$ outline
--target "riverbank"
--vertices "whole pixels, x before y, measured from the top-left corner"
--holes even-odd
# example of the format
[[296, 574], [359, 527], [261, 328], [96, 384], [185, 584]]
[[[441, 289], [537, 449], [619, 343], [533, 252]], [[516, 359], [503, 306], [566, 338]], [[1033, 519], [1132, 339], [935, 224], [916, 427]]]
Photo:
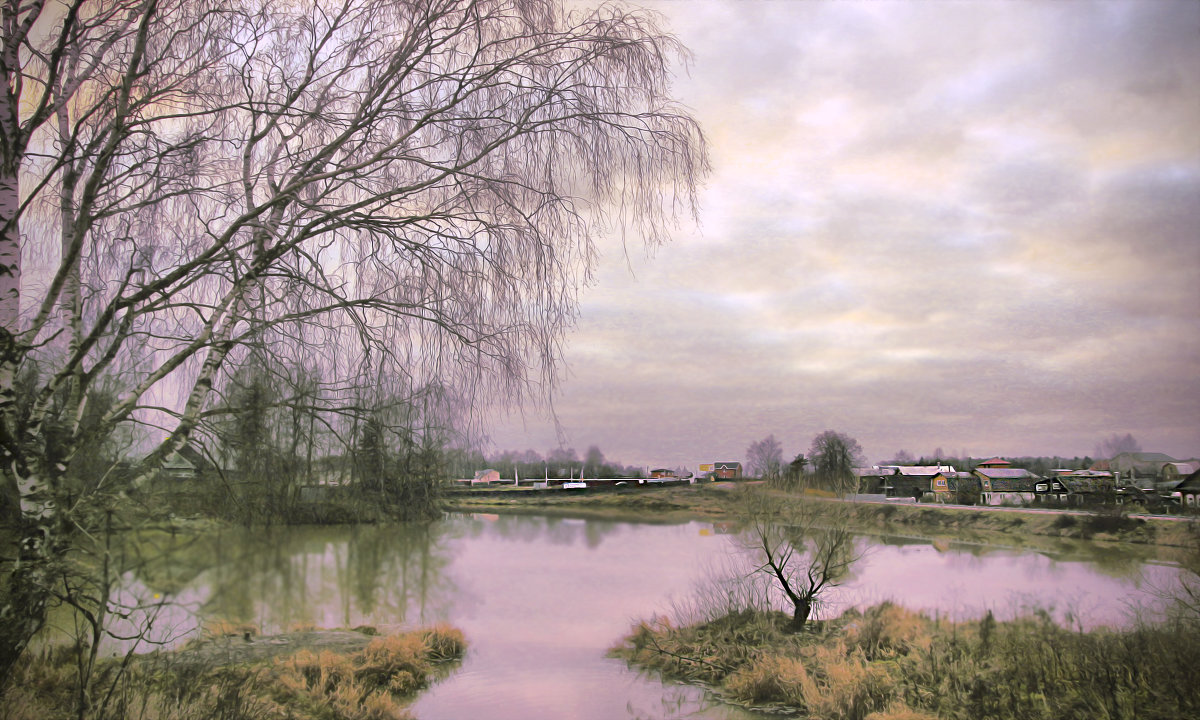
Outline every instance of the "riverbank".
[[990, 614], [972, 623], [937, 620], [886, 602], [862, 612], [851, 610], [834, 620], [813, 625], [798, 634], [788, 630], [788, 615], [742, 609], [722, 611], [678, 627], [662, 618], [640, 623], [611, 653], [638, 668], [655, 671], [668, 678], [706, 686], [732, 703], [827, 720], [970, 720], [983, 717], [1005, 720], [1123, 719], [1162, 720], [1200, 716], [1200, 688], [1194, 681], [1194, 669], [1200, 662], [1200, 623], [1194, 618], [1121, 631], [1097, 630], [1082, 632], [1060, 627], [1044, 614], [998, 623]]
[[309, 630], [258, 638], [251, 629], [239, 627], [210, 633], [179, 650], [96, 660], [80, 693], [80, 669], [88, 667], [87, 647], [72, 646], [53, 646], [33, 655], [18, 671], [5, 695], [5, 709], [0, 715], [8, 720], [65, 720], [69, 718], [171, 718], [175, 720], [204, 720], [217, 717], [261, 720], [412, 720], [408, 707], [418, 692], [449, 671], [465, 654], [466, 642], [460, 630], [442, 625], [383, 637], [369, 628], [335, 631]]
[[[955, 540], [1022, 547], [1036, 546], [1040, 539], [1076, 543], [1113, 542], [1188, 551], [1200, 544], [1200, 525], [1195, 518], [1186, 520], [1157, 517], [1132, 517], [1116, 508], [1103, 508], [1094, 512], [1025, 510], [1013, 508], [959, 507], [900, 502], [894, 503], [849, 503], [848, 516], [856, 529], [873, 534], [915, 535], [933, 540]], [[647, 490], [637, 489], [598, 493], [586, 493], [558, 490], [505, 492], [481, 494], [461, 493], [447, 499], [447, 509], [453, 512], [536, 513], [618, 521], [681, 522], [689, 520], [735, 521], [736, 515], [732, 494], [746, 485], [730, 483], [707, 483]], [[798, 501], [797, 495], [767, 489], [755, 484], [781, 505]], [[825, 498], [807, 496], [804, 501], [841, 502]]]

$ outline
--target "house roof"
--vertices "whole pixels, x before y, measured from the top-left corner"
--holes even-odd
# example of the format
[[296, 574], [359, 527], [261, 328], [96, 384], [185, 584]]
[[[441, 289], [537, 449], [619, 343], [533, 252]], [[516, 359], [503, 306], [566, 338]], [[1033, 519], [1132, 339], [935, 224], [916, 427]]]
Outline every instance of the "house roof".
[[1038, 476], [1031, 476], [1019, 478], [1007, 478], [993, 479], [989, 480], [992, 492], [1032, 492]]
[[215, 466], [209, 459], [196, 448], [190, 444], [184, 444], [164, 460], [162, 468], [166, 470], [193, 470], [198, 472], [211, 469]]
[[1175, 490], [1180, 491], [1195, 491], [1200, 490], [1200, 470], [1199, 470], [1189, 475], [1175, 487]]
[[896, 466], [897, 474], [905, 476], [930, 477], [943, 472], [956, 472], [955, 467], [948, 465], [937, 465], [933, 466]]
[[733, 469], [741, 467], [741, 463], [734, 461], [729, 461], [727, 462], [715, 462], [714, 465], [715, 468], [726, 469]]
[[990, 467], [1011, 466], [1010, 462], [998, 457], [995, 457], [978, 463], [977, 467]]
[[1019, 468], [990, 468], [980, 467], [975, 470], [975, 475], [979, 477], [984, 484], [986, 490], [993, 492], [1033, 492], [1036, 481], [1043, 478], [1025, 469]]
[[995, 468], [979, 467], [974, 471], [980, 475], [992, 479], [1011, 479], [1038, 478], [1038, 476], [1026, 469], [1020, 468]]
[[977, 491], [981, 489], [980, 481], [971, 472], [949, 471], [934, 474], [934, 479], [940, 476], [946, 479], [946, 485], [948, 490], [972, 490]]
[[1135, 460], [1143, 462], [1173, 462], [1176, 460], [1168, 455], [1161, 453], [1150, 453], [1140, 452], [1138, 453], [1124, 453], [1117, 455], [1115, 459], [1124, 456], [1128, 456]]

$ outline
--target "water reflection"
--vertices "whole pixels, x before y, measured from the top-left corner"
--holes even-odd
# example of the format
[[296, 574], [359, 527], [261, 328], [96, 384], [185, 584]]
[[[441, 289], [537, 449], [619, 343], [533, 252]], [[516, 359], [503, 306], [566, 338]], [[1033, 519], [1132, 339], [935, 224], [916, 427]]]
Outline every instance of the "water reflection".
[[[176, 637], [206, 619], [253, 623], [270, 633], [297, 627], [409, 626], [446, 620], [463, 629], [471, 647], [460, 669], [420, 698], [413, 709], [422, 720], [475, 717], [532, 719], [570, 717], [585, 720], [686, 717], [728, 720], [758, 716], [714, 702], [705, 693], [640, 675], [604, 654], [639, 618], [666, 612], [693, 595], [698, 584], [736, 565], [742, 543], [729, 526], [706, 523], [651, 525], [532, 515], [455, 515], [431, 524], [348, 527], [279, 528], [268, 531], [226, 530], [155, 548], [162, 557], [145, 565], [128, 583], [128, 591], [171, 596], [169, 626]], [[888, 600], [944, 616], [977, 617], [989, 609], [1006, 618], [1036, 607], [1049, 607], [1063, 621], [1087, 626], [1126, 623], [1128, 603], [1151, 598], [1144, 588], [1168, 586], [1178, 569], [1144, 562], [1145, 557], [1116, 546], [1018, 548], [893, 536], [860, 537], [855, 544], [864, 554], [826, 612]]]
[[369, 625], [392, 627], [442, 621], [458, 593], [446, 569], [452, 562], [454, 532], [464, 529], [441, 522], [398, 526], [358, 526], [271, 528], [263, 530], [225, 529], [195, 538], [140, 568], [127, 586], [130, 591], [145, 596], [170, 596], [174, 602], [159, 620], [154, 639], [175, 638], [205, 622], [222, 621], [253, 624], [266, 634], [307, 626], [336, 628]]

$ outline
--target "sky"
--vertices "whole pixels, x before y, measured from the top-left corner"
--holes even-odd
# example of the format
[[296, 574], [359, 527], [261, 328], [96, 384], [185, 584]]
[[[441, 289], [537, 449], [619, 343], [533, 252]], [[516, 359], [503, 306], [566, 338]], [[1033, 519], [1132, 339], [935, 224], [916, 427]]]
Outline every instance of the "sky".
[[1144, 449], [1184, 459], [1200, 454], [1200, 2], [1168, 0], [1032, 2], [775, 2], [681, 0], [637, 3], [656, 12], [693, 54], [689, 68], [679, 67], [674, 96], [702, 123], [714, 165], [701, 197], [700, 218], [651, 255], [606, 246], [565, 351], [566, 371], [554, 406], [558, 424], [532, 410], [494, 421], [492, 450], [600, 447], [608, 459], [634, 465], [676, 467], [745, 459], [748, 445], [773, 433], [788, 460], [828, 428], [857, 438], [870, 462], [888, 461], [899, 451], [973, 456], [1090, 455], [1111, 435], [1131, 433]]

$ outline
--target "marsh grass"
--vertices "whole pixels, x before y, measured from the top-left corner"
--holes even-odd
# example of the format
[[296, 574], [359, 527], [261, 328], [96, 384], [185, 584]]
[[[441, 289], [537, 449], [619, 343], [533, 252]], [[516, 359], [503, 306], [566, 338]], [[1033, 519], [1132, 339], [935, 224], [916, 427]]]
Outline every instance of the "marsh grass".
[[997, 718], [1018, 720], [1105, 719], [1149, 720], [1200, 717], [1200, 689], [1194, 681], [1195, 668], [1200, 666], [1200, 630], [1192, 623], [1143, 624], [1127, 630], [1061, 628], [1046, 613], [1000, 622], [990, 615], [971, 623], [934, 619], [887, 602], [862, 611], [852, 610], [802, 633], [790, 633], [775, 614], [741, 611], [719, 619], [678, 627], [665, 620], [639, 624], [613, 653], [633, 664], [679, 680], [704, 682], [738, 703], [791, 708], [807, 716], [838, 720], [901, 720]]
[[[26, 665], [6, 692], [0, 715], [4, 720], [56, 720], [76, 717], [85, 720], [354, 720], [411, 720], [407, 707], [417, 693], [464, 655], [467, 646], [461, 631], [445, 624], [407, 633], [374, 637], [358, 651], [338, 652], [326, 649], [302, 649], [284, 656], [231, 664], [183, 659], [169, 652], [145, 657], [129, 666], [114, 696], [102, 705], [96, 697], [83, 709], [73, 702], [71, 648], [60, 647], [47, 650]], [[244, 634], [244, 627], [213, 626], [215, 635]]]

